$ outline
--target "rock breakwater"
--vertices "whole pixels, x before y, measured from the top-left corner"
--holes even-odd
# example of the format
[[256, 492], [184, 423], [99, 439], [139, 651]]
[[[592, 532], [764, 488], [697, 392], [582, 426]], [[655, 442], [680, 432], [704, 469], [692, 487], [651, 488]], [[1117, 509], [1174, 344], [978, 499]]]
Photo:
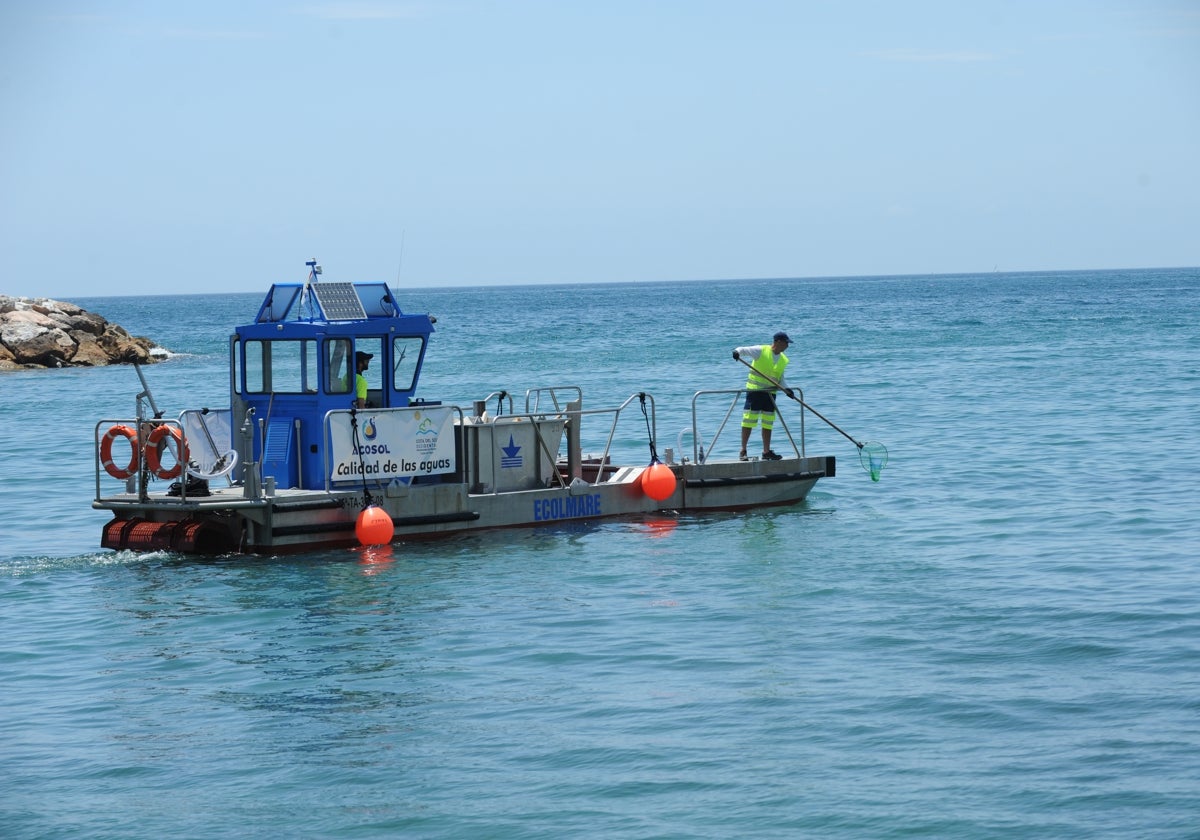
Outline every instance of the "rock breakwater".
[[121, 327], [72, 303], [43, 298], [12, 297], [0, 294], [0, 370], [27, 368], [56, 368], [138, 363], [148, 364], [161, 361], [169, 354], [148, 338], [133, 336]]

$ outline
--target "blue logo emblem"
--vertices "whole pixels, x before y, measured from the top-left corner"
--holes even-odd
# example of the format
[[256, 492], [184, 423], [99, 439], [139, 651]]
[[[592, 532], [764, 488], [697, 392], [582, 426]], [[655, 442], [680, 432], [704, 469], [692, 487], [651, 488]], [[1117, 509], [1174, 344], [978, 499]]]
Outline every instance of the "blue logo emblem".
[[501, 468], [518, 468], [522, 466], [523, 462], [523, 457], [518, 454], [522, 447], [515, 445], [513, 437], [510, 433], [510, 439], [507, 446], [501, 447], [501, 450], [504, 454], [500, 462]]

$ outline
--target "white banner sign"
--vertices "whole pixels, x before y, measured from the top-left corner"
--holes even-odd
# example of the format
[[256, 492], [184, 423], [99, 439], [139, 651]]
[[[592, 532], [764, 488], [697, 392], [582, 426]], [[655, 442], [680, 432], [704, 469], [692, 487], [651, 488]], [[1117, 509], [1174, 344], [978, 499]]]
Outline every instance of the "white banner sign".
[[334, 482], [360, 480], [365, 476], [370, 479], [410, 478], [416, 476], [455, 472], [454, 410], [449, 407], [434, 406], [420, 409], [362, 410], [357, 411], [357, 441], [352, 425], [350, 411], [335, 411], [328, 414], [331, 445], [331, 469], [330, 480]]

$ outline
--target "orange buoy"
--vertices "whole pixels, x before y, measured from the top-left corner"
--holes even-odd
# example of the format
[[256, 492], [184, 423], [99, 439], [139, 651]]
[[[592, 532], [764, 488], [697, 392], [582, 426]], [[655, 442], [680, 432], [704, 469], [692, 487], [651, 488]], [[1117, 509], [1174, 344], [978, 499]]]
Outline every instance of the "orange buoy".
[[[151, 473], [161, 479], [168, 480], [175, 478], [182, 474], [184, 465], [188, 459], [188, 449], [183, 440], [182, 432], [179, 428], [162, 424], [153, 429], [147, 438], [145, 452], [147, 467]], [[177, 460], [173, 467], [167, 469], [162, 466], [162, 454], [170, 450]]]
[[641, 484], [642, 490], [647, 496], [656, 501], [663, 501], [674, 493], [676, 486], [676, 477], [669, 466], [656, 461], [641, 473]]
[[355, 528], [356, 535], [360, 543], [365, 546], [389, 544], [394, 536], [394, 524], [389, 514], [381, 508], [372, 504], [359, 513]]
[[[102, 439], [100, 449], [100, 457], [101, 463], [107, 473], [116, 479], [126, 479], [132, 476], [137, 470], [139, 455], [136, 430], [126, 425], [116, 425], [109, 428]], [[114, 442], [119, 438], [127, 439], [131, 450], [130, 459], [127, 466], [123, 467], [113, 461], [113, 450]]]

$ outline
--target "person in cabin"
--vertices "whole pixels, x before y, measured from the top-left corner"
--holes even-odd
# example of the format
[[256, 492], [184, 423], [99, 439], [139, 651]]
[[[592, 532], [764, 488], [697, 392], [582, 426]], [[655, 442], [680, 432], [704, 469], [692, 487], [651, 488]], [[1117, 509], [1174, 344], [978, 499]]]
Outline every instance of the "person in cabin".
[[763, 447], [762, 456], [764, 460], [779, 460], [783, 457], [771, 449], [772, 430], [776, 411], [775, 394], [780, 385], [789, 397], [794, 397], [792, 390], [784, 385], [784, 372], [789, 360], [785, 353], [791, 342], [786, 332], [775, 332], [771, 344], [747, 346], [734, 349], [732, 355], [735, 360], [741, 360], [751, 368], [747, 380], [741, 432], [741, 447], [738, 460], [748, 460], [747, 447], [751, 433], [756, 425], [761, 425]]
[[357, 350], [356, 355], [355, 400], [355, 407], [360, 408], [364, 408], [368, 407], [368, 401], [367, 397], [368, 389], [368, 382], [363, 374], [369, 367], [369, 362], [373, 358], [373, 354]]

